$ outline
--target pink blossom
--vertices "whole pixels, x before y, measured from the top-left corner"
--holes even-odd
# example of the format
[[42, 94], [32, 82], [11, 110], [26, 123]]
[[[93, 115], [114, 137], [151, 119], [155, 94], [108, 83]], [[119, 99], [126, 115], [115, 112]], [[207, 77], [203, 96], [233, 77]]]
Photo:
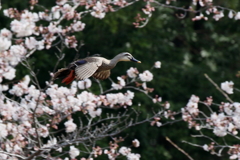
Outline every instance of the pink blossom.
[[9, 39], [7, 40], [11, 40], [12, 36], [11, 30], [10, 32], [9, 30], [5, 28], [1, 30], [0, 33], [0, 37], [3, 37]]
[[66, 14], [65, 13], [71, 12], [72, 8], [69, 4], [64, 4], [62, 10], [61, 9], [62, 13]]
[[223, 11], [218, 11], [220, 12], [215, 13], [213, 17], [216, 21], [217, 21], [223, 17], [224, 17], [224, 15]]
[[1, 85], [0, 83], [0, 92], [5, 91], [7, 91], [9, 89], [8, 85]]
[[47, 127], [42, 125], [41, 125], [39, 129], [38, 127], [38, 131], [39, 135], [45, 138], [49, 136], [49, 132]]
[[199, 101], [200, 100], [198, 96], [192, 95], [190, 99], [188, 100], [194, 103], [198, 103]]
[[[147, 89], [147, 85], [146, 82], [142, 83], [142, 86], [145, 91]], [[154, 100], [154, 101], [156, 101]], [[156, 103], [156, 102], [155, 103]]]
[[157, 127], [163, 126], [162, 125], [162, 123], [160, 122], [156, 122]]
[[112, 85], [111, 85], [113, 89], [118, 90], [122, 89], [122, 86], [121, 85], [116, 83], [112, 83]]
[[71, 159], [75, 159], [80, 153], [80, 151], [76, 148], [74, 146], [70, 146], [70, 149], [69, 154], [71, 158]]
[[155, 9], [153, 6], [152, 8], [150, 4], [148, 4], [145, 6], [146, 7], [142, 9], [145, 14], [150, 15]]
[[12, 45], [10, 48], [9, 53], [10, 51], [10, 55], [6, 58], [9, 60], [10, 64], [15, 65], [17, 65], [21, 60], [26, 53], [26, 49], [21, 45]]
[[79, 103], [85, 103], [90, 102], [97, 101], [97, 97], [93, 94], [90, 92], [84, 91], [82, 92], [80, 93], [82, 94], [78, 94], [77, 97], [79, 101]]
[[47, 144], [43, 145], [43, 147], [47, 147], [45, 148], [50, 147], [51, 147], [57, 144], [57, 139], [55, 137], [52, 139], [48, 140]]
[[93, 8], [93, 12], [92, 10], [91, 15], [97, 18], [101, 18], [100, 19], [104, 18], [106, 13], [105, 12], [106, 6], [100, 2], [98, 0], [96, 4]]
[[76, 48], [77, 46], [77, 41], [75, 36], [69, 36], [65, 38], [65, 45], [69, 48]]
[[209, 151], [209, 148], [207, 144], [205, 144], [202, 146], [205, 151]]
[[240, 12], [237, 12], [236, 17], [235, 15], [235, 20], [239, 20], [240, 18]]
[[[168, 102], [167, 101], [164, 105], [165, 109], [169, 109], [170, 107], [170, 103]], [[157, 99], [160, 103], [162, 100], [162, 98], [160, 97]]]
[[160, 61], [156, 61], [154, 65], [155, 68], [161, 68], [161, 62]]
[[140, 156], [141, 158], [140, 154], [131, 153], [127, 155], [128, 160], [140, 160]]
[[9, 66], [7, 66], [7, 67], [2, 75], [3, 77], [9, 80], [11, 80], [16, 77], [15, 76], [16, 69]]
[[1, 122], [0, 123], [0, 138], [1, 140], [7, 136], [8, 135], [8, 131], [7, 130], [6, 125]]
[[31, 22], [37, 22], [39, 19], [38, 14], [33, 12], [29, 12], [28, 10], [24, 10], [22, 14], [21, 15], [21, 21], [33, 23]]
[[229, 94], [233, 94], [233, 87], [234, 83], [231, 81], [226, 81], [222, 83], [221, 84], [221, 89], [225, 91], [225, 92]]
[[126, 94], [125, 92], [125, 95], [128, 101], [129, 100], [130, 100], [134, 98], [134, 92], [132, 92], [128, 90]]
[[137, 69], [138, 68], [135, 68], [131, 67], [131, 68], [127, 70], [127, 75], [131, 78], [136, 78], [138, 73], [139, 73]]
[[19, 37], [29, 36], [33, 34], [34, 32], [35, 27], [35, 23], [26, 21], [19, 21], [15, 19], [15, 21], [14, 19], [11, 23], [11, 30], [16, 33], [16, 36]]
[[223, 137], [227, 135], [227, 128], [222, 126], [220, 127], [214, 127], [213, 133], [218, 136], [221, 137]]
[[85, 27], [85, 23], [80, 22], [82, 21], [76, 21], [78, 22], [74, 22], [71, 27], [72, 27], [73, 30], [77, 32], [82, 31]]
[[28, 39], [28, 36], [25, 40], [26, 47], [31, 50], [34, 49], [37, 43], [36, 39], [33, 37], [29, 37]]
[[12, 89], [9, 90], [9, 93], [13, 95], [20, 96], [22, 96], [25, 92], [26, 89], [25, 86], [20, 85], [22, 84], [16, 84], [18, 85], [14, 85], [12, 88]]
[[133, 146], [137, 148], [138, 147], [140, 146], [140, 142], [136, 139], [135, 138], [132, 142]]
[[55, 19], [59, 19], [61, 15], [60, 14], [60, 7], [58, 6], [54, 6], [54, 8], [53, 6], [51, 10], [52, 12], [52, 18]]
[[131, 149], [126, 147], [122, 147], [119, 149], [119, 153], [123, 155], [123, 156], [127, 156], [130, 152], [131, 154]]
[[238, 155], [236, 154], [231, 155], [229, 158], [232, 159], [237, 159], [238, 157]]
[[92, 83], [90, 79], [86, 79], [81, 81], [80, 82], [79, 80], [77, 84], [79, 89], [86, 89], [91, 87]]
[[112, 83], [112, 87], [117, 90], [122, 89], [126, 84], [125, 80], [123, 78], [119, 77], [116, 78], [119, 80], [118, 83]]
[[40, 50], [44, 49], [44, 40], [40, 41], [38, 41], [33, 37], [29, 37], [28, 39], [28, 36], [25, 40], [25, 44], [27, 48], [31, 50], [34, 49]]
[[198, 106], [199, 97], [198, 97], [194, 95], [192, 95], [190, 99], [189, 100], [189, 101], [186, 106], [186, 111], [187, 111], [191, 114], [198, 115], [199, 111]]
[[61, 26], [58, 27], [58, 26], [55, 25], [57, 24], [51, 23], [50, 24], [48, 27], [49, 32], [54, 33], [61, 33], [62, 31]]
[[116, 78], [119, 80], [119, 84], [124, 87], [126, 84], [125, 80], [123, 78], [119, 77]]
[[66, 132], [69, 132], [67, 133], [75, 131], [77, 127], [77, 126], [74, 122], [73, 124], [73, 119], [71, 119], [66, 122], [64, 124], [66, 128]]
[[232, 10], [230, 10], [228, 16], [231, 20], [234, 16]]
[[149, 71], [147, 70], [143, 72], [144, 73], [139, 74], [139, 77], [141, 81], [146, 82], [152, 81], [153, 77], [153, 74]]
[[101, 108], [97, 108], [97, 109], [94, 107], [88, 107], [88, 112], [91, 117], [94, 118], [97, 116], [100, 116], [102, 112], [102, 109]]
[[0, 52], [6, 51], [11, 45], [11, 41], [6, 38], [1, 36], [0, 39]]
[[48, 21], [51, 21], [52, 19], [51, 15], [45, 12], [40, 12], [38, 13], [39, 19], [40, 19]]

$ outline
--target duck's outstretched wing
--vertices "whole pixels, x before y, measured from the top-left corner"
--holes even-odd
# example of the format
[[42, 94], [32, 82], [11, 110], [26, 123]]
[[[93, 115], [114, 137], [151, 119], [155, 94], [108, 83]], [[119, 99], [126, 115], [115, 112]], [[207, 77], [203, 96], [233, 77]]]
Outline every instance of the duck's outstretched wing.
[[92, 76], [102, 64], [102, 61], [101, 60], [93, 59], [87, 59], [89, 60], [84, 60], [86, 62], [83, 62], [83, 60], [79, 61], [73, 62], [78, 66], [75, 69], [76, 79], [81, 80], [83, 80]]
[[93, 77], [97, 79], [102, 80], [107, 79], [110, 75], [110, 70], [103, 70], [105, 71], [95, 72], [93, 75]]

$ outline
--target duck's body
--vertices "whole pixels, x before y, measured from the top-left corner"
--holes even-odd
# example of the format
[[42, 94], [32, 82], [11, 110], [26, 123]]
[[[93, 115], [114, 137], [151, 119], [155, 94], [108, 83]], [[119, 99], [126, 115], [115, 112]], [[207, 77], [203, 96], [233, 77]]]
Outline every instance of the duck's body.
[[78, 80], [83, 80], [92, 76], [93, 77], [102, 80], [108, 78], [110, 75], [110, 70], [115, 67], [118, 62], [121, 61], [131, 61], [141, 63], [141, 62], [137, 60], [129, 53], [125, 52], [126, 53], [121, 53], [114, 57], [113, 59], [109, 60], [105, 58], [101, 57], [87, 57], [83, 59], [78, 60], [69, 64], [70, 65], [66, 68], [59, 69], [54, 75], [54, 79], [60, 78], [64, 78], [62, 81], [62, 83], [70, 84], [75, 78]]

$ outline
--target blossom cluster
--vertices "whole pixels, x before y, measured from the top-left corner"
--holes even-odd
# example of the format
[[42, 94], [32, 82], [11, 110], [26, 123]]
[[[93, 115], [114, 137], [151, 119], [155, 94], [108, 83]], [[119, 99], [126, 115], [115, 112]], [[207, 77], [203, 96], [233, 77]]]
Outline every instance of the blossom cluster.
[[[102, 114], [101, 106], [106, 106], [113, 107], [117, 105], [118, 107], [123, 106], [128, 106], [132, 105], [132, 100], [134, 97], [134, 93], [130, 91], [123, 93], [109, 93], [105, 95], [94, 95], [93, 93], [85, 91], [78, 93], [77, 91], [83, 88], [77, 82], [73, 82], [70, 88], [59, 86], [55, 84], [49, 85], [49, 88], [45, 91], [41, 91], [33, 85], [30, 85], [30, 78], [28, 75], [23, 78], [23, 80], [9, 88], [1, 86], [0, 105], [1, 112], [0, 131], [0, 141], [5, 142], [2, 146], [6, 152], [9, 152], [17, 154], [22, 153], [23, 149], [29, 145], [28, 138], [26, 137], [41, 137], [45, 138], [50, 136], [50, 130], [57, 129], [60, 122], [65, 121], [66, 132], [69, 133], [76, 131], [78, 127], [70, 117], [68, 121], [63, 120], [64, 115], [68, 116], [77, 111], [82, 112], [85, 114], [89, 114], [90, 117], [94, 118]], [[8, 88], [8, 94], [21, 98], [19, 100], [9, 99], [5, 94]], [[49, 119], [48, 123], [41, 122], [38, 118], [43, 117], [48, 115]], [[76, 154], [73, 147], [71, 148], [70, 157], [75, 157]], [[49, 147], [51, 143], [56, 143], [56, 139], [42, 146]], [[14, 137], [9, 141], [4, 141], [8, 136]], [[4, 154], [1, 158], [9, 157]]]
[[[185, 108], [182, 108], [182, 119], [188, 123], [189, 128], [194, 127], [197, 131], [201, 130], [201, 135], [197, 135], [212, 140], [210, 144], [204, 144], [202, 147], [204, 150], [209, 151], [213, 154], [221, 155], [221, 150], [224, 148], [229, 148], [230, 159], [239, 159], [240, 152], [239, 148], [239, 144], [232, 144], [230, 143], [226, 145], [226, 143], [221, 145], [220, 142], [214, 141], [214, 138], [212, 138], [212, 135], [205, 133], [205, 129], [212, 131], [213, 135], [221, 137], [225, 137], [229, 135], [238, 139], [238, 135], [240, 128], [240, 102], [234, 102], [230, 99], [228, 99], [232, 102], [221, 102], [221, 104], [217, 104], [213, 103], [212, 97], [207, 97], [205, 101], [200, 101], [200, 98], [198, 96], [192, 95], [187, 104]], [[233, 94], [233, 83], [231, 80], [230, 82], [226, 81], [226, 82], [221, 83], [221, 89], [229, 94]], [[199, 108], [200, 103], [204, 105], [208, 108], [208, 112], [204, 111], [203, 112], [204, 108]], [[218, 106], [218, 110], [214, 110], [216, 104]]]
[[[115, 138], [114, 141], [115, 142], [110, 142], [109, 145], [109, 150], [104, 150], [104, 153], [107, 154], [109, 159], [111, 160], [117, 158], [119, 155], [126, 156], [128, 160], [139, 160], [141, 156], [140, 155], [140, 154], [133, 153], [131, 152], [131, 148], [124, 146], [122, 146], [119, 150], [118, 147], [119, 149], [119, 144], [117, 143], [124, 141], [124, 139], [120, 137], [119, 139]], [[140, 142], [136, 139], [132, 141], [132, 142], [133, 147], [137, 147], [136, 148], [140, 146]]]

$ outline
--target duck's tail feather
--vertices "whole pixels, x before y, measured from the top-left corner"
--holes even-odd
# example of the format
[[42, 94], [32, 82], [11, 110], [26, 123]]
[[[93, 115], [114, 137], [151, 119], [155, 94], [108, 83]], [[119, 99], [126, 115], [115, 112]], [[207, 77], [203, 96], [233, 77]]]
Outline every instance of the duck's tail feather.
[[62, 80], [62, 83], [68, 84], [72, 82], [75, 78], [75, 71], [74, 70], [70, 70], [70, 72], [67, 77]]
[[74, 80], [75, 76], [75, 71], [71, 69], [66, 68], [62, 68], [60, 69], [54, 74], [53, 79], [54, 80], [60, 78], [64, 78], [62, 81], [62, 83], [64, 83], [68, 84], [72, 82]]

